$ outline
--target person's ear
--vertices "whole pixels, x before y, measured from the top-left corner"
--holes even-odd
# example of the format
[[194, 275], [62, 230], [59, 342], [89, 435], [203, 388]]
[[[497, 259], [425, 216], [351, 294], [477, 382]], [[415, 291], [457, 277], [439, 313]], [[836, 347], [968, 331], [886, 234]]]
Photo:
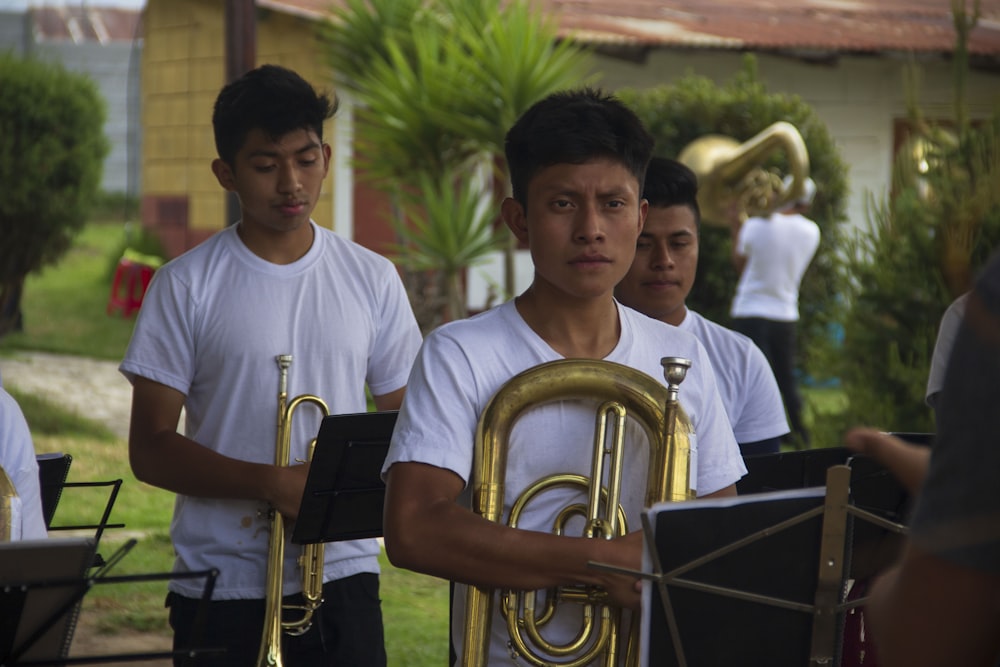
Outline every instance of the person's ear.
[[226, 162], [218, 158], [211, 163], [212, 170], [220, 185], [227, 191], [236, 191], [235, 178], [231, 168]]
[[527, 243], [528, 239], [528, 233], [525, 210], [521, 203], [510, 197], [506, 197], [501, 204], [501, 216], [507, 226], [521, 243]]
[[647, 199], [641, 197], [639, 205], [639, 222], [637, 234], [641, 234], [648, 214], [649, 207], [649, 203]]
[[328, 173], [331, 159], [332, 151], [331, 146], [327, 143], [323, 143], [322, 148], [324, 163], [324, 178]]

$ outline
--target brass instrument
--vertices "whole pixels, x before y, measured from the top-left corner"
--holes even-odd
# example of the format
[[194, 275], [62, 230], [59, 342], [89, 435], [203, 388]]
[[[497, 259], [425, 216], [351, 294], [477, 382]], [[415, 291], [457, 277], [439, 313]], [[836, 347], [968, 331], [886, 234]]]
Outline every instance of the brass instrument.
[[0, 542], [6, 542], [18, 538], [20, 533], [19, 526], [21, 520], [20, 515], [20, 505], [18, 495], [13, 483], [1, 465], [0, 467]]
[[[314, 612], [322, 603], [324, 560], [324, 545], [320, 543], [305, 545], [298, 560], [302, 573], [302, 591], [304, 605], [284, 606], [282, 600], [285, 540], [283, 518], [272, 506], [268, 513], [270, 532], [266, 579], [265, 617], [263, 635], [257, 662], [258, 666], [282, 666], [281, 646], [282, 632], [295, 636], [303, 634], [309, 630]], [[292, 355], [280, 355], [275, 357], [279, 370], [279, 382], [275, 466], [289, 466], [292, 416], [301, 404], [311, 403], [318, 407], [324, 417], [329, 415], [329, 410], [325, 402], [317, 396], [304, 394], [288, 400], [287, 385], [288, 370], [292, 361]], [[299, 619], [288, 621], [282, 619], [282, 609], [291, 609], [301, 611], [302, 615]], [[309, 447], [309, 459], [316, 442], [314, 438]]]
[[[679, 153], [678, 160], [693, 170], [698, 178], [698, 202], [703, 222], [716, 226], [730, 226], [734, 213], [742, 219], [752, 215], [765, 215], [802, 196], [806, 179], [809, 174], [809, 157], [803, 140], [797, 129], [788, 122], [778, 121], [743, 143], [722, 135], [706, 135], [691, 142]], [[793, 183], [785, 189], [779, 175], [762, 167], [766, 159], [778, 149], [785, 151]]]
[[[491, 399], [480, 418], [476, 435], [472, 486], [474, 511], [490, 521], [500, 522], [503, 509], [508, 440], [516, 418], [529, 409], [555, 400], [595, 399], [599, 404], [590, 478], [570, 473], [548, 476], [530, 485], [514, 504], [507, 524], [516, 528], [519, 514], [535, 494], [556, 486], [577, 486], [587, 491], [588, 505], [570, 505], [559, 512], [557, 533], [572, 515], [586, 518], [585, 537], [611, 539], [628, 533], [624, 510], [618, 505], [621, 490], [625, 418], [630, 415], [640, 423], [649, 441], [648, 475], [644, 502], [646, 506], [666, 500], [683, 500], [695, 497], [691, 487], [691, 422], [677, 400], [677, 389], [691, 363], [685, 359], [666, 357], [662, 361], [669, 388], [633, 368], [610, 362], [591, 360], [562, 360], [539, 365], [512, 378]], [[629, 636], [625, 665], [638, 665], [638, 622], [633, 622], [627, 634], [620, 610], [605, 603], [605, 591], [591, 587], [565, 587], [547, 593], [544, 609], [535, 610], [535, 592], [501, 590], [501, 611], [506, 618], [512, 651], [531, 665], [579, 666], [599, 662], [608, 667], [619, 663], [621, 636]], [[494, 590], [468, 586], [462, 664], [466, 667], [482, 667], [488, 660]], [[559, 601], [584, 605], [584, 626], [576, 640], [565, 646], [556, 646], [543, 638], [539, 630], [554, 614]], [[607, 488], [602, 487], [605, 459], [610, 457]]]

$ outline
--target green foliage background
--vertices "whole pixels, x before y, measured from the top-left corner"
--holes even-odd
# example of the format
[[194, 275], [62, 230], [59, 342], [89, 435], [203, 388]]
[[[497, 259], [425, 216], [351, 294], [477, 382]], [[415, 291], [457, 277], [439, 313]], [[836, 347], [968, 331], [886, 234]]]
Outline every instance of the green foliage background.
[[94, 82], [87, 76], [70, 72], [60, 65], [16, 57], [9, 54], [0, 54], [0, 181], [0, 239], [0, 282], [19, 280], [30, 272], [54, 263], [63, 256], [86, 221], [98, 195], [104, 160], [110, 147], [102, 129], [106, 116], [106, 104]]
[[846, 412], [848, 422], [873, 424], [888, 430], [929, 432], [935, 429], [932, 411], [923, 403], [929, 368], [940, 319], [952, 300], [971, 287], [975, 275], [1000, 244], [1000, 113], [979, 125], [967, 124], [948, 131], [917, 121], [917, 133], [928, 155], [928, 172], [913, 176], [911, 153], [901, 151], [897, 173], [902, 175], [890, 200], [870, 202], [871, 230], [859, 234], [847, 242], [843, 281], [849, 288], [849, 308], [844, 317], [845, 338], [839, 371], [849, 403]]
[[[640, 90], [622, 89], [617, 95], [635, 110], [656, 139], [655, 154], [675, 158], [692, 140], [707, 134], [722, 134], [744, 142], [777, 121], [787, 121], [796, 127], [802, 136], [810, 158], [810, 175], [817, 184], [818, 191], [809, 216], [816, 221], [822, 231], [819, 249], [803, 280], [800, 297], [799, 355], [804, 369], [812, 376], [822, 380], [830, 377], [829, 354], [822, 352], [833, 347], [840, 291], [837, 249], [841, 235], [840, 224], [846, 220], [847, 170], [827, 128], [812, 108], [797, 96], [768, 92], [758, 75], [756, 57], [747, 55], [744, 69], [722, 86], [705, 77], [689, 73], [672, 85]], [[730, 321], [729, 308], [738, 278], [730, 262], [731, 241], [728, 228], [703, 225], [697, 279], [687, 304], [710, 319], [725, 324]], [[771, 165], [783, 173], [787, 171], [787, 164], [780, 154]]]

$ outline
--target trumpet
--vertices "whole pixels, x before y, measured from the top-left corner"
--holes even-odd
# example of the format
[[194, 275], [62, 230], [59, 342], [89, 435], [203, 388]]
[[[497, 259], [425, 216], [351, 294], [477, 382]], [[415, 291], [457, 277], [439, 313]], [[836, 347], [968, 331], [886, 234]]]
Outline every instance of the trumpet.
[[[325, 549], [322, 543], [306, 544], [297, 562], [302, 572], [302, 594], [304, 601], [302, 605], [282, 605], [285, 536], [283, 518], [272, 506], [268, 512], [270, 531], [266, 577], [265, 614], [263, 635], [257, 662], [258, 667], [279, 667], [283, 664], [281, 652], [282, 632], [296, 637], [307, 632], [311, 626], [313, 614], [322, 603], [322, 593]], [[325, 402], [317, 396], [304, 394], [288, 400], [287, 389], [288, 370], [292, 361], [292, 355], [286, 354], [275, 357], [279, 370], [279, 380], [275, 466], [289, 466], [292, 416], [299, 406], [310, 403], [318, 407], [324, 418], [330, 414]], [[286, 622], [282, 617], [284, 609], [301, 611], [301, 617]], [[309, 445], [308, 457], [311, 461], [315, 442], [314, 438]]]
[[[691, 499], [695, 496], [691, 482], [693, 425], [678, 400], [678, 388], [692, 362], [686, 359], [665, 356], [661, 361], [668, 387], [641, 372], [612, 362], [589, 360], [560, 360], [536, 366], [512, 378], [493, 396], [480, 418], [476, 433], [473, 475], [473, 510], [488, 520], [500, 523], [503, 504], [508, 442], [515, 421], [525, 411], [540, 404], [567, 399], [593, 399], [599, 402], [590, 477], [572, 473], [551, 475], [533, 483], [514, 502], [507, 523], [514, 528], [525, 505], [540, 492], [555, 486], [577, 487], [586, 492], [588, 503], [562, 508], [560, 520], [582, 515], [586, 522], [585, 536], [597, 539], [611, 539], [628, 533], [624, 510], [619, 504], [623, 471], [625, 419], [631, 415], [642, 427], [649, 442], [647, 482], [643, 504]], [[592, 587], [564, 587], [548, 593], [543, 608], [536, 609], [535, 592], [500, 590], [500, 610], [506, 621], [511, 652], [530, 665], [570, 667], [597, 664], [610, 667], [620, 664], [638, 665], [638, 621], [626, 622], [620, 610], [607, 604], [605, 591]], [[488, 663], [494, 590], [470, 585], [467, 590], [462, 667], [482, 667]], [[575, 640], [560, 646], [544, 638], [539, 630], [554, 616], [556, 604], [568, 602], [583, 605], [583, 625]]]

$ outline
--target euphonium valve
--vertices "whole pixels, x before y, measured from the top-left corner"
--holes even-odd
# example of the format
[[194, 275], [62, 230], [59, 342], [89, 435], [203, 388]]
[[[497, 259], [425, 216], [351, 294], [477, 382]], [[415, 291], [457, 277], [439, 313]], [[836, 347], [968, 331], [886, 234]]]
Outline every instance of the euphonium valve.
[[[303, 634], [309, 630], [314, 612], [322, 602], [323, 573], [325, 549], [322, 543], [305, 545], [297, 562], [301, 570], [303, 605], [287, 606], [282, 604], [283, 588], [285, 536], [282, 516], [272, 506], [268, 512], [270, 530], [265, 591], [265, 614], [263, 634], [257, 661], [257, 667], [282, 665], [281, 645], [283, 632], [295, 636]], [[279, 381], [275, 465], [286, 466], [290, 464], [292, 416], [300, 405], [310, 403], [316, 406], [324, 417], [330, 414], [325, 402], [317, 396], [304, 394], [288, 400], [287, 385], [288, 371], [292, 361], [292, 355], [280, 355], [275, 358], [279, 371]], [[286, 621], [282, 619], [284, 609], [302, 611], [300, 618]], [[311, 459], [315, 442], [314, 438], [308, 447], [308, 458]]]

